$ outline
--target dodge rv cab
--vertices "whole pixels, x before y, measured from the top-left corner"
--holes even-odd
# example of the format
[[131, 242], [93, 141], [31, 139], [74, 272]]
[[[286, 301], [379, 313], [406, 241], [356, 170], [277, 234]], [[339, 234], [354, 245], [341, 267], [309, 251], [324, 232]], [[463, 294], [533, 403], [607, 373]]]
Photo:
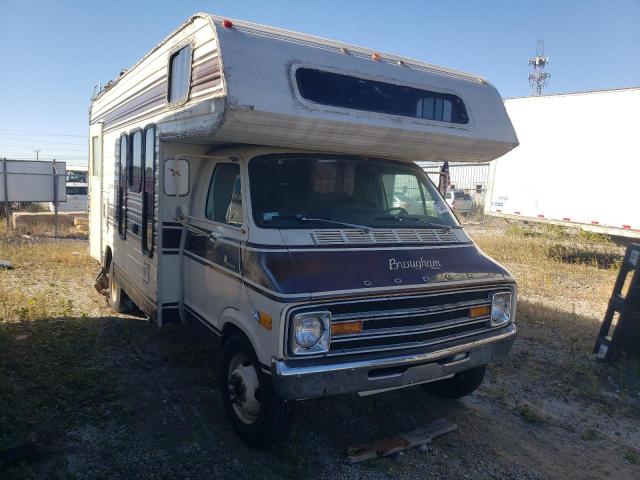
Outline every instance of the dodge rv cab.
[[480, 386], [487, 364], [508, 354], [515, 336], [516, 283], [506, 270], [479, 250], [424, 172], [414, 164], [415, 160], [485, 162], [506, 154], [518, 141], [497, 90], [482, 78], [404, 58], [289, 31], [199, 13], [189, 19], [137, 63], [95, 94], [90, 110], [90, 250], [103, 266], [102, 280], [114, 310], [123, 312], [134, 304], [159, 326], [173, 321], [200, 329], [220, 355], [220, 392], [234, 431], [247, 443], [264, 448], [285, 434], [294, 414], [294, 401], [350, 393], [370, 394], [415, 385], [450, 399], [467, 395]]

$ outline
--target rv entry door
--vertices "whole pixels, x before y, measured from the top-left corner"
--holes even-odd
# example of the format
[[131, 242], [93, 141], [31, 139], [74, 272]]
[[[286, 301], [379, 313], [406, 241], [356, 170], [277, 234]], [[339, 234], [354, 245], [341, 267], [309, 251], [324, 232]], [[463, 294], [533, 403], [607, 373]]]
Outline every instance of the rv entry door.
[[90, 152], [90, 160], [88, 176], [88, 185], [89, 189], [88, 196], [89, 220], [90, 250], [90, 255], [98, 260], [102, 260], [101, 256], [103, 252], [103, 227], [107, 221], [107, 211], [103, 206], [104, 202], [103, 195], [103, 148], [102, 123], [98, 123], [90, 126], [89, 132], [90, 138], [89, 146]]

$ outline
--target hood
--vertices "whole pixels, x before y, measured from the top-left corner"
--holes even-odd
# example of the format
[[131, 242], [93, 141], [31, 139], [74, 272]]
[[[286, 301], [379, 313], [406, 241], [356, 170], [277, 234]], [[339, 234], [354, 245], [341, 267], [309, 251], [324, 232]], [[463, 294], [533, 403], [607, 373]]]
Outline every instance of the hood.
[[314, 247], [279, 249], [249, 249], [244, 264], [244, 273], [248, 280], [279, 294], [317, 296], [346, 291], [360, 290], [364, 292], [393, 287], [397, 289], [423, 287], [450, 282], [478, 283], [503, 280], [509, 276], [507, 271], [480, 251], [473, 243], [435, 247], [428, 246], [406, 247], [326, 248]]

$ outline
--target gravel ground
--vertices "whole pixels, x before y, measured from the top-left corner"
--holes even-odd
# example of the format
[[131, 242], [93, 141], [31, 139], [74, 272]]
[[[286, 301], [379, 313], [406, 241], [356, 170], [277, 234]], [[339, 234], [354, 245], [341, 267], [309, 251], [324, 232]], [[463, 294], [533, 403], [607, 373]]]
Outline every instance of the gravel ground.
[[[362, 398], [355, 395], [299, 402], [291, 440], [265, 453], [250, 449], [237, 440], [225, 416], [215, 381], [216, 361], [200, 341], [182, 328], [153, 329], [142, 317], [115, 315], [91, 286], [98, 267], [85, 253], [85, 243], [44, 241], [21, 244], [0, 243], [0, 251], [17, 265], [13, 271], [0, 271], [0, 392], [0, 451], [33, 440], [38, 449], [21, 463], [0, 466], [0, 478], [139, 478], [143, 479], [204, 478], [372, 478], [460, 479], [467, 478], [541, 479], [554, 478], [640, 478], [640, 367], [632, 362], [609, 368], [596, 363], [581, 336], [569, 336], [564, 329], [591, 331], [598, 326], [594, 318], [565, 312], [538, 300], [522, 299], [519, 318], [520, 335], [509, 359], [492, 367], [479, 391], [460, 401], [447, 401], [431, 396], [418, 387]], [[343, 463], [348, 446], [412, 430], [440, 417], [456, 423], [459, 429], [435, 440], [426, 452], [412, 451], [397, 459], [380, 459], [353, 466]], [[566, 320], [560, 327], [548, 323]]]

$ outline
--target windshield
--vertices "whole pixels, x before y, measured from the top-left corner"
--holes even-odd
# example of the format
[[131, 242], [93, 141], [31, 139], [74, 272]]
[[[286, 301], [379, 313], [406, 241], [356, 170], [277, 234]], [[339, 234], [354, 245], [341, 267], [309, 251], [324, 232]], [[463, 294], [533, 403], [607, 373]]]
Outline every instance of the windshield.
[[363, 226], [375, 228], [442, 228], [457, 227], [458, 223], [447, 205], [428, 178], [419, 168], [392, 161], [316, 155], [284, 156], [269, 155], [253, 158], [249, 164], [250, 186], [253, 216], [257, 225], [264, 228], [339, 228]]

